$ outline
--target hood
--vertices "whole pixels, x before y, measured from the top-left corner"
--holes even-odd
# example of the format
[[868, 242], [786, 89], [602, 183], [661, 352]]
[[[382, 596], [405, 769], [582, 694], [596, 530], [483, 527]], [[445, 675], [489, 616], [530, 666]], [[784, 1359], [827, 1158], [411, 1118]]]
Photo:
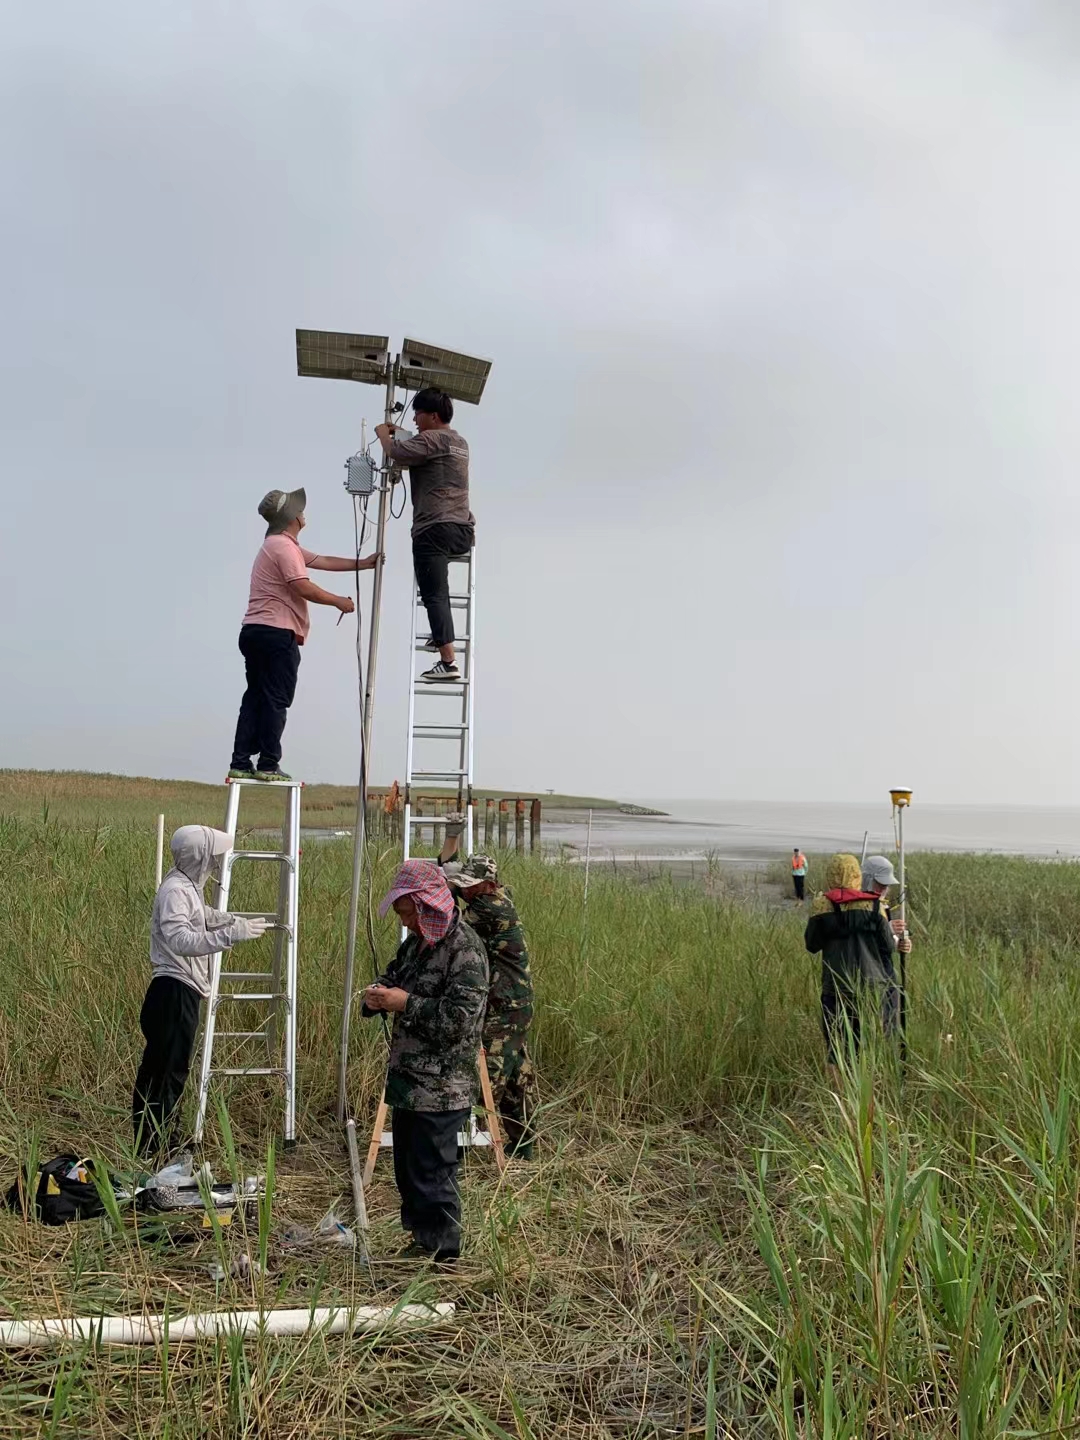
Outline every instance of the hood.
[[182, 826], [174, 832], [170, 844], [175, 868], [187, 877], [201, 890], [212, 870], [215, 859], [226, 852], [232, 845], [229, 833], [201, 825]]
[[837, 902], [851, 908], [870, 909], [872, 898], [864, 895], [861, 886], [861, 868], [858, 860], [853, 854], [839, 853], [832, 856], [827, 865], [825, 875], [825, 891], [815, 897], [810, 914], [822, 914], [831, 911], [833, 898], [842, 894], [845, 898]]

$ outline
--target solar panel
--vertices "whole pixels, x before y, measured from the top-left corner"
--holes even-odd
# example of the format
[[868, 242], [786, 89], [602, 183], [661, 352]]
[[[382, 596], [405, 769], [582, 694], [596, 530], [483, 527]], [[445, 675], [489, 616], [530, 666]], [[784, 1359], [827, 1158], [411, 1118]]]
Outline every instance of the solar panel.
[[389, 355], [389, 337], [296, 329], [297, 367], [299, 376], [348, 380], [374, 384], [385, 384]]
[[407, 390], [418, 390], [428, 385], [436, 386], [455, 399], [474, 404], [479, 403], [493, 362], [406, 338], [403, 343], [397, 366], [397, 383]]

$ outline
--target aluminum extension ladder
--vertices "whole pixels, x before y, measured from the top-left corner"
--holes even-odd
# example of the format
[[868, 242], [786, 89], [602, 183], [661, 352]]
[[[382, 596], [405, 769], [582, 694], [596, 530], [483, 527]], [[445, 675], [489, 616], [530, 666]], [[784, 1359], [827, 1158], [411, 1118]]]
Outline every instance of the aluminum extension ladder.
[[[463, 812], [467, 822], [462, 844], [466, 855], [472, 854], [474, 833], [473, 800], [473, 751], [475, 606], [475, 548], [466, 554], [450, 557], [450, 566], [465, 570], [463, 590], [449, 593], [452, 613], [465, 617], [465, 634], [456, 634], [454, 644], [462, 679], [451, 682], [424, 682], [417, 673], [417, 654], [434, 664], [438, 653], [428, 648], [431, 633], [418, 589], [414, 585], [409, 672], [411, 677], [404, 805], [404, 859], [410, 858], [414, 827], [437, 826], [446, 818], [414, 808], [414, 798], [423, 801], [422, 785], [455, 786], [458, 810]], [[492, 1147], [500, 1171], [506, 1162], [483, 1049], [477, 1058], [483, 1104], [489, 1130], [481, 1130], [472, 1112], [467, 1130], [458, 1131], [459, 1147]], [[378, 1106], [363, 1176], [363, 1186], [370, 1185], [380, 1148], [392, 1148], [392, 1133], [384, 1128], [388, 1108], [384, 1093]], [[417, 754], [418, 747], [434, 757], [422, 763]], [[438, 719], [418, 717], [418, 702], [426, 717], [429, 712]], [[456, 706], [444, 705], [447, 695], [456, 702]]]
[[428, 648], [431, 636], [425, 612], [415, 585], [410, 660], [411, 687], [409, 704], [404, 809], [404, 859], [410, 858], [414, 829], [437, 823], [442, 817], [422, 812], [424, 784], [457, 789], [457, 809], [465, 813], [464, 851], [468, 856], [473, 850], [473, 753], [475, 609], [475, 548], [466, 554], [450, 557], [451, 579], [464, 567], [464, 587], [456, 593], [451, 587], [450, 602], [452, 614], [465, 620], [465, 633], [457, 636], [454, 643], [461, 680], [449, 682], [423, 682], [417, 673], [416, 654], [424, 655], [432, 665], [439, 653]]
[[[285, 1097], [284, 1142], [290, 1148], [296, 1139], [296, 1083], [297, 963], [300, 815], [301, 781], [229, 780], [224, 830], [235, 839], [242, 790], [247, 786], [273, 787], [286, 793], [281, 850], [229, 850], [223, 855], [213, 903], [215, 908], [227, 910], [234, 864], [240, 861], [270, 863], [279, 866], [278, 907], [276, 912], [232, 912], [263, 916], [274, 931], [274, 957], [271, 971], [223, 969], [223, 951], [210, 956], [210, 993], [204, 1027], [195, 1142], [202, 1141], [211, 1081], [214, 1076], [283, 1076]], [[222, 1005], [248, 1004], [265, 1011], [265, 1022], [254, 1030], [217, 1030], [218, 1009]], [[266, 1054], [248, 1064], [215, 1066], [213, 1060], [215, 1042], [237, 1042], [241, 1045], [263, 1040]], [[279, 1061], [282, 1028], [284, 1032], [283, 1058]]]

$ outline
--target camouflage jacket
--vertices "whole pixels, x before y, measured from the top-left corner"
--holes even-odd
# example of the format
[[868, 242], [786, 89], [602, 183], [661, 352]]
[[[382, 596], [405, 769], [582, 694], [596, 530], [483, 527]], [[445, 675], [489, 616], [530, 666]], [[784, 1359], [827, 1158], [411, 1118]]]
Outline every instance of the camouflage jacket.
[[488, 998], [488, 1020], [503, 1016], [511, 1017], [516, 1025], [526, 1024], [533, 1014], [533, 990], [528, 953], [520, 920], [508, 888], [501, 885], [494, 893], [477, 895], [464, 904], [463, 917], [484, 943], [490, 967], [490, 986]]
[[[443, 940], [431, 947], [419, 936], [409, 934], [378, 983], [410, 992], [404, 1012], [395, 1014], [387, 1076], [386, 1100], [391, 1107], [439, 1113], [466, 1108], [475, 1103], [478, 1088], [477, 1061], [490, 974], [483, 946], [469, 925], [459, 918]], [[373, 1014], [365, 1004], [363, 1015]]]

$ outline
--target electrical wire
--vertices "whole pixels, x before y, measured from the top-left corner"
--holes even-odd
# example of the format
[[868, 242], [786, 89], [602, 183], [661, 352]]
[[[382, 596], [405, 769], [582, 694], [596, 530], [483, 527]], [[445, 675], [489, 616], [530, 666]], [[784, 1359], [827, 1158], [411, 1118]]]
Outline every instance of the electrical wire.
[[[364, 808], [364, 846], [367, 876], [367, 892], [365, 910], [365, 928], [371, 953], [373, 975], [376, 980], [379, 974], [378, 953], [372, 920], [372, 867], [370, 861], [370, 838], [367, 825], [368, 777], [368, 762], [364, 721], [365, 704], [364, 665], [359, 569], [355, 573], [356, 652], [358, 679], [358, 704], [361, 723], [361, 755], [358, 803]], [[369, 523], [367, 511], [369, 498], [353, 495], [355, 559], [359, 562]], [[388, 1048], [391, 1040], [389, 1022], [385, 1012], [380, 1012], [384, 1039]]]

